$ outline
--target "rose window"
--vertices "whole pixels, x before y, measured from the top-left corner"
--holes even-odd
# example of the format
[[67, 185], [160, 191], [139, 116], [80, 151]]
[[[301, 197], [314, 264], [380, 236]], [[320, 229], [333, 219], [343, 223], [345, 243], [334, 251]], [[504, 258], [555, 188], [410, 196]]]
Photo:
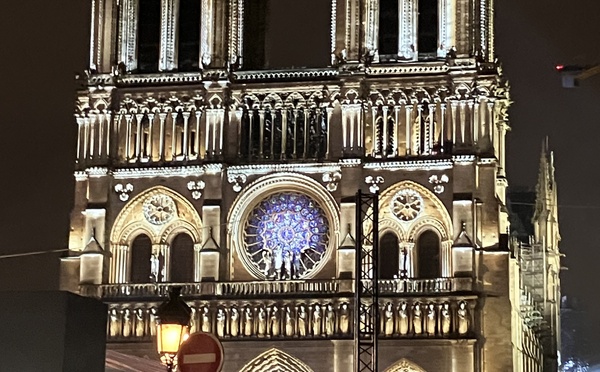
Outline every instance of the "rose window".
[[176, 208], [175, 203], [172, 198], [166, 195], [161, 194], [150, 197], [143, 203], [143, 214], [147, 221], [155, 225], [161, 225], [171, 220], [174, 216], [176, 212]]
[[414, 219], [419, 215], [423, 208], [423, 200], [420, 194], [415, 190], [406, 188], [399, 191], [397, 193], [393, 198], [391, 206], [392, 212], [396, 217], [402, 221], [410, 221]]
[[314, 200], [303, 194], [291, 192], [284, 192], [271, 195], [260, 202], [249, 214], [245, 223], [243, 239], [245, 254], [252, 266], [251, 271], [268, 279], [296, 279], [305, 277], [318, 268], [327, 250], [329, 242], [329, 222], [324, 211]]

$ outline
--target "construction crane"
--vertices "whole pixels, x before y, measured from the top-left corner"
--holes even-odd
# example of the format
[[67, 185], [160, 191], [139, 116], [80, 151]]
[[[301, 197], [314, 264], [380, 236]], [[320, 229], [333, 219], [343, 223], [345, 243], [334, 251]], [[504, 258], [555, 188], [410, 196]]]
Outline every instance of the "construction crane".
[[578, 86], [579, 82], [600, 73], [600, 64], [595, 65], [591, 66], [571, 65], [564, 65], [560, 64], [555, 66], [556, 71], [559, 72], [562, 78], [562, 88], [574, 88]]

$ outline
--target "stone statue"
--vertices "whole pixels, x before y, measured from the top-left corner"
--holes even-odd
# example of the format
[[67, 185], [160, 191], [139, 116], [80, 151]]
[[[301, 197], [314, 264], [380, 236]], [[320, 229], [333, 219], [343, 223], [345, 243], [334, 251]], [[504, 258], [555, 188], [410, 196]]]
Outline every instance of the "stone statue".
[[330, 303], [326, 305], [325, 318], [325, 333], [327, 336], [331, 336], [335, 334], [336, 329], [335, 324], [336, 317], [335, 316], [335, 312], [333, 307]]
[[436, 326], [437, 316], [435, 306], [435, 305], [431, 303], [427, 305], [426, 324], [426, 331], [429, 336], [434, 336], [436, 331]]
[[225, 326], [227, 315], [224, 309], [220, 307], [219, 307], [217, 311], [216, 318], [216, 332], [218, 337], [224, 337], [225, 335], [226, 330]]
[[245, 306], [243, 312], [243, 334], [248, 337], [253, 335], [253, 315], [252, 308], [249, 306]]
[[122, 314], [123, 329], [122, 333], [123, 337], [130, 337], [131, 335], [132, 323], [131, 315], [131, 311], [129, 309], [125, 309], [122, 310]]
[[149, 311], [150, 325], [151, 323], [150, 329], [150, 333], [152, 337], [156, 336], [156, 322], [157, 318], [156, 313], [157, 309], [154, 307], [152, 307]]
[[459, 307], [457, 311], [458, 325], [458, 332], [460, 335], [464, 335], [468, 332], [469, 324], [467, 304], [464, 300], [459, 303]]
[[265, 337], [265, 336], [267, 332], [267, 314], [264, 307], [262, 307], [262, 306], [258, 308], [258, 314], [257, 319], [258, 317], [257, 333], [258, 337]]
[[340, 333], [344, 335], [348, 334], [350, 325], [350, 312], [349, 307], [347, 303], [343, 303], [340, 305], [339, 314], [339, 325]]
[[230, 313], [230, 327], [229, 325], [230, 333], [231, 337], [237, 337], [239, 334], [240, 315], [238, 310], [236, 307], [232, 307]]
[[207, 306], [203, 306], [202, 308], [201, 315], [202, 323], [201, 328], [202, 332], [212, 333], [212, 328], [210, 310]]
[[144, 313], [143, 309], [138, 308], [134, 310], [135, 320], [135, 336], [140, 338], [144, 336], [145, 334], [145, 330]]
[[385, 336], [391, 336], [394, 332], [394, 315], [393, 306], [391, 302], [387, 302], [384, 308], [383, 314], [382, 325], [382, 331]]
[[150, 276], [151, 282], [155, 283], [159, 282], [160, 264], [159, 258], [157, 254], [152, 254], [150, 258], [151, 275]]
[[300, 304], [297, 309], [298, 323], [298, 335], [301, 337], [305, 337], [307, 334], [308, 319], [308, 314], [306, 310], [306, 306], [304, 304]]
[[413, 331], [415, 335], [420, 335], [422, 332], [422, 316], [421, 307], [419, 303], [418, 302], [413, 305], [413, 315], [412, 319], [413, 327]]
[[280, 335], [280, 311], [277, 305], [273, 305], [270, 312], [270, 319], [269, 321], [270, 335], [275, 337]]
[[451, 315], [450, 314], [449, 304], [448, 303], [444, 303], [441, 308], [440, 312], [441, 332], [444, 335], [448, 335], [450, 332]]
[[408, 307], [407, 303], [403, 302], [400, 306], [398, 312], [398, 326], [397, 324], [399, 334], [402, 335], [408, 335], [409, 325], [408, 311], [407, 307]]
[[120, 322], [119, 315], [117, 309], [113, 308], [110, 311], [109, 315], [110, 319], [110, 326], [109, 335], [112, 337], [116, 337], [120, 336]]
[[313, 336], [317, 337], [321, 335], [322, 325], [322, 319], [323, 315], [322, 312], [321, 307], [319, 304], [315, 304], [313, 308], [312, 325], [312, 332]]
[[295, 321], [294, 316], [293, 309], [291, 306], [287, 305], [285, 307], [285, 335], [289, 337], [291, 337], [295, 335]]

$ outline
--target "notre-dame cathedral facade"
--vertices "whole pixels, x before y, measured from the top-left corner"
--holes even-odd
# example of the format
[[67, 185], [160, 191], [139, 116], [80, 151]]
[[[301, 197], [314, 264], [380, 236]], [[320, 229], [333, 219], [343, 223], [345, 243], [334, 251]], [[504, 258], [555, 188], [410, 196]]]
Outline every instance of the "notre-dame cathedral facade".
[[[377, 285], [375, 334], [378, 371], [539, 371], [556, 369], [559, 321], [556, 300], [560, 292], [556, 193], [551, 155], [544, 151], [534, 219], [535, 236], [519, 245], [511, 237], [506, 195], [505, 144], [509, 90], [494, 55], [493, 0], [92, 0], [89, 71], [81, 77], [75, 116], [78, 129], [75, 198], [69, 245], [71, 254], [61, 260], [61, 287], [108, 303], [107, 347], [126, 353], [153, 356], [156, 309], [172, 285], [182, 286], [184, 298], [193, 310], [192, 329], [216, 334], [225, 345], [225, 371], [351, 371], [356, 369], [356, 310], [356, 253], [378, 245]], [[370, 246], [355, 236], [363, 221], [355, 196], [358, 190], [378, 196], [377, 230], [378, 244]]]

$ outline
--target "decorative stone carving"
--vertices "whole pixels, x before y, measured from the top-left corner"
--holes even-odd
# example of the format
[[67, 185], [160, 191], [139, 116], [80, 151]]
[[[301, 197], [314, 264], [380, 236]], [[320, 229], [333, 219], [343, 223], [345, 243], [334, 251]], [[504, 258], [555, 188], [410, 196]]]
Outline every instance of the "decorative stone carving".
[[448, 303], [444, 303], [441, 307], [440, 314], [440, 324], [441, 322], [440, 330], [442, 335], [448, 335], [450, 332], [451, 317], [449, 305]]
[[253, 321], [254, 315], [251, 307], [249, 306], [245, 306], [243, 312], [243, 335], [248, 337], [253, 335], [254, 333], [254, 325]]
[[257, 336], [260, 337], [265, 337], [267, 333], [267, 313], [264, 307], [260, 306], [257, 311], [258, 313]]
[[298, 334], [300, 337], [304, 337], [307, 335], [308, 319], [308, 315], [306, 307], [304, 304], [300, 304], [297, 311], [298, 317]]
[[322, 326], [323, 316], [321, 307], [318, 303], [313, 306], [312, 319], [312, 334], [317, 337], [321, 335], [322, 331]]
[[327, 190], [331, 192], [336, 191], [340, 181], [342, 177], [342, 173], [335, 171], [337, 172], [328, 172], [323, 174], [322, 179], [326, 184], [326, 186]]
[[163, 225], [172, 219], [176, 214], [176, 206], [174, 200], [170, 196], [162, 194], [158, 194], [152, 196], [145, 201], [143, 205], [143, 214], [147, 221], [154, 225]]
[[205, 182], [201, 180], [197, 181], [189, 181], [187, 185], [188, 190], [191, 191], [192, 198], [196, 200], [200, 199], [202, 195], [202, 192], [205, 187]]
[[427, 315], [426, 324], [426, 331], [429, 336], [434, 336], [436, 332], [436, 327], [437, 317], [436, 310], [434, 304], [431, 303], [427, 305], [427, 312], [426, 317]]
[[230, 325], [229, 332], [231, 336], [232, 337], [236, 337], [239, 335], [240, 321], [240, 314], [237, 308], [236, 307], [232, 307], [230, 313]]
[[408, 334], [409, 327], [408, 308], [408, 307], [407, 303], [403, 302], [400, 306], [398, 312], [398, 330], [399, 334], [403, 336]]
[[124, 185], [122, 184], [116, 184], [114, 187], [114, 191], [119, 195], [119, 199], [124, 202], [128, 200], [130, 195], [129, 195], [134, 189], [132, 183], [128, 183]]
[[410, 188], [404, 188], [397, 192], [392, 200], [391, 207], [392, 214], [402, 221], [406, 222], [414, 220], [423, 210], [423, 200], [420, 194], [416, 191]]
[[394, 321], [393, 306], [391, 302], [387, 302], [385, 306], [383, 311], [382, 328], [383, 334], [387, 336], [391, 336], [394, 332]]
[[334, 309], [332, 305], [331, 304], [327, 304], [325, 309], [325, 321], [324, 332], [327, 336], [331, 336], [335, 334], [336, 328], [335, 330], [336, 317]]
[[227, 318], [227, 314], [223, 308], [219, 308], [217, 309], [216, 320], [216, 333], [218, 337], [224, 337], [225, 335], [226, 330], [225, 326]]
[[413, 331], [415, 335], [419, 335], [422, 334], [422, 327], [423, 323], [422, 316], [421, 306], [418, 302], [413, 305], [413, 315], [412, 319]]
[[244, 174], [228, 174], [228, 182], [233, 185], [233, 191], [237, 193], [241, 191], [243, 185], [246, 181], [248, 177]]
[[439, 177], [437, 175], [433, 175], [429, 177], [429, 183], [433, 184], [434, 185], [433, 189], [436, 194], [440, 194], [444, 192], [445, 188], [444, 184], [449, 182], [449, 179], [447, 175], [444, 174]]
[[383, 176], [367, 176], [365, 179], [365, 183], [369, 184], [369, 190], [373, 193], [375, 193], [380, 189], [379, 184], [383, 184], [385, 180]]
[[202, 332], [212, 333], [212, 326], [211, 321], [210, 310], [207, 306], [203, 306], [201, 311], [201, 315], [202, 323], [201, 328]]
[[350, 311], [349, 307], [347, 303], [344, 303], [340, 305], [339, 314], [339, 326], [340, 332], [343, 336], [349, 333], [350, 323]]
[[277, 305], [273, 305], [270, 310], [269, 327], [270, 331], [270, 335], [275, 337], [280, 335], [280, 318], [280, 310], [278, 306]]
[[285, 335], [289, 337], [294, 336], [295, 334], [295, 325], [294, 310], [292, 306], [286, 304], [285, 309]]
[[465, 335], [468, 331], [469, 324], [467, 303], [463, 301], [459, 302], [459, 307], [457, 311], [458, 329], [458, 333], [461, 335]]

